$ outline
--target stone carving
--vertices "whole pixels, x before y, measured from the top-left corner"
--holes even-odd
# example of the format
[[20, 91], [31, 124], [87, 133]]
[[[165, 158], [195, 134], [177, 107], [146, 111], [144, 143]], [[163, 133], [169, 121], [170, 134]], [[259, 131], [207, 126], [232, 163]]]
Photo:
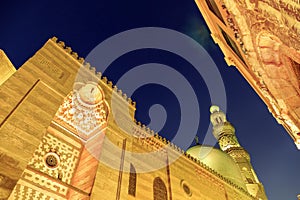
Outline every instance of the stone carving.
[[104, 98], [104, 94], [101, 88], [94, 82], [90, 82], [86, 84], [78, 84], [82, 87], [76, 89], [67, 96], [56, 114], [55, 118], [67, 125], [71, 130], [71, 131], [85, 140], [100, 132], [102, 128], [106, 125], [109, 111], [108, 109], [108, 105]]
[[219, 140], [219, 144], [221, 148], [221, 149], [226, 150], [229, 148], [236, 147], [240, 147], [240, 146], [235, 135], [227, 135], [225, 136], [220, 138]]
[[57, 154], [53, 152], [50, 152], [46, 154], [44, 160], [45, 158], [45, 162], [46, 166], [52, 169], [56, 169], [58, 166], [60, 162], [60, 159], [58, 155]]
[[[61, 179], [64, 182], [70, 184], [72, 178], [75, 170], [75, 167], [78, 161], [80, 152], [79, 149], [72, 146], [60, 139], [56, 137], [51, 134], [47, 133], [43, 138], [41, 143], [38, 148], [35, 152], [32, 159], [29, 163], [29, 166], [50, 176], [54, 178], [59, 178], [59, 175], [62, 176]], [[55, 154], [59, 155], [60, 163], [54, 168], [48, 167], [45, 162], [44, 158], [48, 155], [52, 155]], [[50, 153], [54, 151], [56, 153]]]
[[[276, 36], [286, 45], [295, 49], [300, 49], [299, 37], [300, 31], [300, 22], [295, 20], [297, 18], [292, 19], [291, 16], [292, 15], [284, 14], [284, 8], [279, 8], [276, 10], [272, 8], [272, 13], [269, 8], [273, 5], [275, 1], [262, 0], [258, 2], [262, 5], [257, 9], [253, 10], [254, 9], [248, 9], [240, 8], [242, 13], [246, 16], [247, 24], [238, 24], [239, 27], [247, 25], [251, 30], [251, 34], [254, 36], [258, 34], [262, 31], [268, 31]], [[297, 16], [300, 17], [299, 13], [298, 11]], [[298, 5], [298, 6], [300, 10], [300, 5]]]
[[68, 188], [65, 186], [51, 179], [37, 173], [30, 169], [26, 169], [23, 174], [21, 179], [18, 182], [14, 189], [9, 198], [9, 200], [22, 199], [53, 199], [64, 200], [67, 198], [65, 198], [67, 194]]
[[9, 198], [9, 200], [26, 199], [26, 198], [30, 199], [31, 198], [47, 200], [45, 199], [51, 199], [51, 197], [45, 194], [44, 194], [40, 191], [33, 190], [27, 186], [21, 185], [22, 184], [17, 184], [15, 188]]
[[23, 176], [24, 179], [32, 183], [32, 184], [36, 184], [40, 186], [41, 187], [46, 188], [58, 194], [59, 195], [65, 196], [67, 193], [68, 188], [65, 186], [46, 177], [35, 172], [31, 170], [25, 170]]
[[263, 73], [262, 77], [267, 86], [272, 94], [276, 99], [281, 106], [282, 112], [286, 114], [289, 107], [295, 109], [300, 106], [300, 101], [299, 97], [300, 93], [300, 79], [299, 75], [300, 69], [298, 62], [300, 63], [300, 53], [295, 50], [290, 48], [285, 45], [275, 36], [270, 34], [263, 33], [258, 36], [257, 43], [258, 49], [258, 53], [261, 59], [264, 72]]
[[263, 2], [274, 8], [282, 13], [284, 13], [290, 16], [295, 18], [299, 21], [300, 21], [300, 17], [299, 12], [300, 14], [300, 9], [299, 0], [297, 4], [296, 2], [294, 3], [290, 1], [292, 0], [287, 1], [283, 0], [276, 1], [270, 0], [260, 0]]
[[[249, 68], [248, 75], [243, 73], [251, 84], [261, 96], [278, 122], [284, 126], [290, 134], [296, 144], [300, 144], [300, 139], [298, 134], [300, 131], [300, 125], [299, 121], [300, 115], [300, 44], [300, 5], [298, 0], [279, 0], [275, 1], [271, 0], [237, 0], [233, 1], [227, 0], [223, 0], [222, 2], [218, 2], [224, 10], [227, 24], [233, 33], [227, 30], [227, 34], [236, 39], [236, 44], [239, 45], [238, 37], [243, 43], [241, 48], [244, 53], [244, 57]], [[225, 55], [229, 64], [234, 64], [242, 71], [246, 69], [238, 63], [230, 59], [231, 55]], [[220, 46], [224, 51], [224, 46]]]

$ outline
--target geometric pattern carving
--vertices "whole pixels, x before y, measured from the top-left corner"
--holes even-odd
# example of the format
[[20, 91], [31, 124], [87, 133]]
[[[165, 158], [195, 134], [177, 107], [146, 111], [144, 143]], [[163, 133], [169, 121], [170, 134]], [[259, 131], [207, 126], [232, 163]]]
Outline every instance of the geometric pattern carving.
[[40, 187], [44, 187], [56, 193], [54, 194], [65, 196], [67, 193], [67, 187], [51, 179], [37, 173], [31, 170], [26, 169], [24, 172], [24, 173], [21, 178], [27, 181], [31, 183], [29, 184], [37, 185]]
[[56, 114], [56, 118], [60, 121], [64, 122], [71, 130], [73, 132], [81, 137], [81, 138], [86, 140], [97, 133], [106, 124], [108, 115], [108, 107], [107, 103], [104, 98], [104, 94], [101, 88], [97, 84], [92, 82], [84, 85], [78, 90], [74, 89], [65, 99], [63, 103], [60, 107]]
[[9, 200], [13, 200], [30, 199], [48, 200], [49, 199], [53, 200], [55, 199], [47, 195], [42, 193], [42, 192], [34, 190], [33, 189], [23, 185], [17, 184], [13, 191], [13, 192], [10, 196]]
[[34, 169], [25, 169], [24, 172], [18, 182], [14, 189], [9, 198], [9, 200], [32, 199], [43, 199], [47, 200], [51, 199], [52, 200], [56, 199], [61, 200], [65, 200], [68, 191], [68, 187], [57, 182], [51, 178], [49, 178], [43, 175], [36, 173]]
[[[80, 153], [79, 149], [78, 149], [71, 145], [56, 137], [49, 133], [47, 133], [43, 138], [41, 143], [38, 148], [34, 153], [33, 157], [29, 163], [29, 165], [37, 170], [47, 174], [52, 177], [57, 179], [59, 176], [62, 181], [70, 184], [78, 159]], [[44, 159], [46, 155], [50, 152], [54, 152], [59, 155], [60, 163], [55, 169], [49, 168], [46, 164]]]
[[240, 144], [239, 144], [237, 139], [235, 135], [229, 134], [227, 135], [225, 135], [220, 138], [219, 141], [220, 148], [224, 151], [230, 148], [235, 147], [240, 147]]

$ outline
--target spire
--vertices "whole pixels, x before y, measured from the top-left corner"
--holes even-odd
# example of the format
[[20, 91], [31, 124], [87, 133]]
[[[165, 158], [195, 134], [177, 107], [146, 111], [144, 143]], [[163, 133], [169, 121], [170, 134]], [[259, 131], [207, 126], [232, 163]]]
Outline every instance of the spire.
[[227, 153], [235, 162], [239, 168], [242, 176], [247, 188], [248, 192], [255, 197], [265, 200], [267, 198], [264, 191], [263, 185], [259, 181], [253, 168], [250, 161], [250, 157], [246, 150], [240, 145], [235, 134], [235, 129], [231, 123], [227, 121], [225, 113], [221, 111], [219, 107], [213, 104], [210, 109], [211, 114], [210, 119], [213, 126], [213, 134], [218, 141], [221, 150]]
[[221, 111], [219, 107], [215, 105], [214, 105], [210, 107], [211, 117], [210, 115], [210, 120], [213, 126], [213, 133], [214, 137], [218, 140], [221, 150], [225, 151], [233, 147], [241, 147], [236, 137], [235, 133], [235, 129], [231, 123], [227, 121], [225, 113]]
[[199, 141], [199, 137], [197, 136], [196, 135], [194, 139], [197, 146], [198, 145], [200, 144]]

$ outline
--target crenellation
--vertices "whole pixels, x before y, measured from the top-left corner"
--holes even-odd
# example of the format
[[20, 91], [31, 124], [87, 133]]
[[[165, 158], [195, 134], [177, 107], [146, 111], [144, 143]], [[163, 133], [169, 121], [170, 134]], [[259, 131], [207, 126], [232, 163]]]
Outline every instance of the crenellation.
[[64, 49], [66, 47], [64, 42], [63, 41], [59, 41], [57, 42], [58, 46], [59, 46]]
[[54, 36], [55, 37], [50, 38], [50, 40], [56, 43], [57, 43], [58, 39], [58, 38]]
[[136, 121], [136, 123], [140, 128], [142, 125], [143, 124], [139, 121]]
[[116, 93], [118, 91], [118, 87], [115, 85], [114, 84], [112, 88]]
[[117, 94], [121, 96], [124, 100], [134, 107], [136, 106], [136, 102], [132, 101], [132, 99], [128, 98], [126, 94], [121, 91], [123, 90], [117, 89], [117, 86], [113, 85], [112, 81], [110, 81], [106, 78], [108, 77], [103, 77], [101, 72], [97, 72], [95, 67], [91, 67], [90, 63], [86, 62], [83, 58], [79, 57], [77, 53], [72, 51], [71, 47], [67, 47], [65, 43], [62, 41], [57, 41], [59, 40], [55, 37], [54, 36], [51, 40], [57, 44], [60, 47], [67, 53], [73, 57], [75, 59], [81, 64], [82, 64], [84, 68], [90, 71], [92, 75], [94, 75], [104, 83], [117, 92]]
[[108, 81], [108, 83], [107, 83], [110, 88], [113, 88], [113, 84], [112, 81]]
[[120, 89], [118, 89], [117, 92], [121, 97], [122, 95], [122, 90]]
[[[37, 125], [29, 128], [35, 128], [39, 131], [36, 135], [32, 134], [34, 131], [29, 129], [18, 131], [23, 136], [13, 135], [16, 137], [9, 137], [16, 140], [19, 138], [23, 139], [18, 148], [27, 150], [19, 154], [21, 156], [26, 153], [31, 153], [25, 147], [32, 144], [27, 145], [34, 137], [35, 147], [29, 149], [36, 149], [41, 138], [43, 138], [30, 163], [33, 167], [29, 168], [32, 172], [30, 175], [27, 169], [26, 178], [20, 179], [18, 187], [26, 182], [33, 182], [37, 185], [44, 186], [50, 183], [54, 186], [50, 190], [49, 187], [45, 193], [52, 193], [55, 189], [56, 185], [52, 183], [57, 181], [66, 183], [60, 188], [65, 187], [62, 198], [79, 198], [75, 193], [82, 189], [77, 185], [86, 186], [85, 181], [90, 177], [91, 179], [95, 178], [95, 182], [89, 186], [92, 191], [90, 195], [95, 197], [95, 199], [100, 199], [97, 195], [101, 196], [105, 190], [105, 199], [111, 199], [111, 195], [116, 195], [115, 189], [116, 183], [120, 183], [122, 187], [125, 182], [127, 187], [129, 173], [123, 171], [123, 181], [120, 177], [120, 173], [118, 169], [108, 169], [110, 166], [103, 166], [102, 163], [95, 159], [95, 168], [92, 169], [96, 171], [96, 165], [98, 165], [97, 173], [96, 177], [90, 174], [86, 177], [84, 173], [91, 172], [86, 165], [90, 165], [92, 156], [88, 151], [84, 150], [84, 147], [73, 145], [74, 141], [81, 142], [78, 138], [74, 139], [70, 137], [67, 142], [66, 137], [58, 137], [66, 133], [71, 133], [71, 129], [69, 130], [67, 124], [60, 123], [66, 120], [68, 114], [76, 112], [76, 110], [69, 109], [72, 101], [63, 105], [67, 108], [61, 113], [62, 121], [51, 121], [61, 125], [60, 129], [53, 128], [53, 125], [48, 126], [45, 121], [53, 115], [48, 110], [54, 109], [55, 113], [57, 110], [55, 107], [58, 100], [61, 105], [61, 94], [52, 93], [52, 90], [44, 92], [48, 87], [52, 87], [52, 84], [45, 85], [41, 80], [42, 86], [38, 90], [34, 90], [35, 94], [31, 97], [26, 99], [27, 103], [35, 112], [28, 110], [25, 108], [20, 110], [25, 112], [19, 112], [15, 117], [19, 120], [11, 120], [15, 123], [7, 123], [5, 128], [7, 133], [16, 132], [17, 128], [13, 129], [10, 127], [15, 127], [19, 124], [25, 127], [27, 126], [27, 121], [22, 121], [24, 117], [31, 120], [30, 122]], [[153, 175], [162, 177], [164, 183], [168, 179], [169, 183], [174, 180], [179, 178], [185, 170], [190, 169], [187, 167], [195, 168], [199, 171], [199, 175], [201, 183], [215, 184], [219, 187], [213, 192], [220, 190], [224, 190], [224, 185], [236, 193], [245, 193], [245, 197], [250, 196], [244, 189], [238, 186], [209, 167], [196, 158], [187, 153], [182, 149], [144, 124], [133, 118], [133, 122], [128, 123], [129, 129], [127, 138], [120, 138], [118, 134], [119, 128], [114, 124], [105, 124], [105, 130], [111, 130], [106, 132], [106, 136], [110, 135], [110, 139], [114, 139], [120, 148], [117, 152], [104, 152], [107, 154], [101, 154], [122, 164], [122, 157], [121, 153], [131, 148], [138, 151], [147, 152], [156, 152], [152, 156], [150, 160], [161, 162], [169, 164], [151, 174], [143, 173], [148, 177], [142, 180], [146, 182], [152, 181]], [[74, 64], [74, 58], [83, 65], [81, 73], [83, 75], [78, 82], [75, 82], [75, 86], [80, 86], [88, 81], [92, 81], [105, 86], [105, 95], [107, 91], [109, 97], [114, 91], [119, 95], [118, 100], [121, 100], [121, 106], [128, 106], [122, 101], [124, 100], [134, 107], [136, 103], [116, 86], [99, 72], [82, 58], [78, 58], [77, 53], [73, 52], [70, 47], [66, 47], [64, 42], [61, 41], [57, 42], [57, 38], [50, 39], [64, 50], [58, 49], [52, 43], [47, 46], [47, 55], [50, 55], [52, 49], [56, 50], [55, 55], [58, 54], [59, 59], [53, 61], [57, 66], [57, 70], [67, 70], [66, 66]], [[44, 156], [49, 153], [53, 153], [57, 155], [59, 164], [56, 171], [51, 166], [45, 165]], [[180, 165], [184, 169], [178, 168], [168, 170], [168, 167], [176, 166], [177, 159], [174, 163], [167, 161], [172, 154], [178, 156], [179, 163], [183, 162], [190, 164], [188, 167]], [[194, 183], [199, 183], [191, 181], [188, 174], [184, 179], [191, 182], [189, 183], [193, 191], [193, 197], [197, 198]], [[182, 189], [173, 184], [172, 191], [170, 187], [167, 193], [172, 192], [176, 198], [175, 194], [178, 194]], [[41, 125], [48, 128], [46, 134], [41, 132]], [[37, 111], [37, 106], [44, 107], [51, 107], [51, 109], [44, 109]], [[124, 117], [122, 109], [118, 108], [121, 114], [114, 117]], [[66, 68], [60, 68], [62, 59]], [[123, 197], [124, 192], [122, 188], [121, 193], [121, 199], [128, 199]], [[84, 189], [84, 196], [88, 196], [88, 190]], [[178, 177], [172, 175], [174, 171], [178, 172]], [[142, 172], [138, 176], [138, 180], [141, 180]], [[209, 195], [205, 194], [200, 198], [205, 197], [209, 198]], [[141, 192], [140, 181], [137, 186]], [[29, 188], [30, 192], [34, 191], [36, 188]], [[49, 58], [49, 66], [52, 66], [51, 60]], [[110, 182], [100, 183], [106, 179]], [[124, 146], [126, 139], [127, 139], [127, 146]], [[136, 199], [141, 199], [140, 196], [136, 196]], [[130, 120], [125, 119], [124, 124]], [[124, 167], [129, 162], [125, 161]], [[88, 110], [82, 109], [83, 113]], [[236, 188], [242, 191], [235, 191]], [[68, 53], [68, 58], [64, 53]], [[102, 150], [102, 145], [98, 148]], [[27, 137], [26, 133], [31, 135]], [[45, 71], [46, 74], [51, 72]], [[67, 60], [63, 60], [66, 56]], [[66, 96], [69, 97], [74, 100], [71, 96]], [[45, 103], [42, 101], [50, 101]], [[38, 176], [38, 180], [34, 178]], [[86, 130], [91, 130], [90, 127]], [[103, 109], [106, 111], [110, 109]], [[22, 119], [20, 115], [24, 116]], [[38, 190], [42, 192], [43, 189]], [[24, 140], [22, 137], [26, 137]], [[68, 196], [65, 194], [71, 194]], [[121, 150], [122, 143], [123, 146]], [[29, 73], [30, 71], [25, 72]], [[1, 180], [1, 171], [0, 180]]]
[[102, 73], [100, 72], [96, 72], [96, 77], [100, 79], [101, 81], [102, 77]]
[[150, 130], [151, 135], [154, 135], [156, 133], [152, 130]]
[[184, 152], [183, 156], [187, 157], [189, 154], [186, 152]]
[[106, 84], [107, 84], [108, 79], [106, 78], [108, 77], [103, 76], [101, 80]]
[[78, 59], [79, 63], [83, 64], [85, 62], [84, 58], [80, 57], [78, 57], [77, 61]]
[[72, 52], [72, 48], [71, 47], [67, 47], [64, 49], [67, 53], [71, 54]]
[[93, 74], [96, 74], [96, 68], [94, 67], [90, 67], [89, 71], [90, 70]]
[[158, 138], [161, 142], [163, 139], [164, 138], [160, 135], [159, 134]]
[[129, 104], [133, 105], [133, 102], [131, 98], [129, 96], [128, 100]]
[[244, 194], [251, 195], [243, 188], [242, 188], [234, 183], [230, 180], [226, 178], [217, 172], [213, 169], [202, 162], [196, 158], [192, 157], [189, 153], [188, 155], [185, 151], [184, 156], [184, 157], [191, 161], [192, 162], [196, 164], [202, 168], [203, 168], [212, 174], [213, 174], [228, 184], [238, 189], [244, 193]]
[[[78, 60], [78, 54], [75, 52], [71, 52], [71, 56], [75, 59]], [[67, 46], [66, 48], [68, 48]]]
[[136, 107], [136, 102], [134, 100], [131, 105], [135, 107]]
[[180, 146], [179, 148], [175, 143], [174, 148], [177, 152], [181, 152]]
[[150, 129], [147, 125], [146, 127], [146, 131], [149, 133], [150, 133]]
[[78, 56], [78, 54], [72, 50], [72, 48], [68, 46], [66, 46], [65, 42], [61, 41], [60, 40], [59, 42], [57, 37], [52, 37], [50, 40], [57, 44], [60, 47], [68, 54], [70, 55], [81, 64], [85, 63], [84, 58]]
[[189, 154], [184, 154], [189, 160], [191, 157], [191, 155]]
[[83, 66], [85, 69], [90, 69], [91, 66], [89, 62], [84, 61]]

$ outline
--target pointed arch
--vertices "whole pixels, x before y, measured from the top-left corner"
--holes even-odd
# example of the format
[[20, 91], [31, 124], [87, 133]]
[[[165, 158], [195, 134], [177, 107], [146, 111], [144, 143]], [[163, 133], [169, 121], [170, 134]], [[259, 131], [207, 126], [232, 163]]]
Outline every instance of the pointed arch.
[[153, 185], [153, 199], [156, 200], [167, 200], [167, 189], [164, 182], [163, 181], [160, 177], [156, 177], [154, 180]]
[[135, 168], [132, 163], [131, 165], [130, 163], [130, 168], [129, 181], [128, 190], [128, 194], [134, 196], [135, 198], [136, 194], [136, 185], [137, 177]]

